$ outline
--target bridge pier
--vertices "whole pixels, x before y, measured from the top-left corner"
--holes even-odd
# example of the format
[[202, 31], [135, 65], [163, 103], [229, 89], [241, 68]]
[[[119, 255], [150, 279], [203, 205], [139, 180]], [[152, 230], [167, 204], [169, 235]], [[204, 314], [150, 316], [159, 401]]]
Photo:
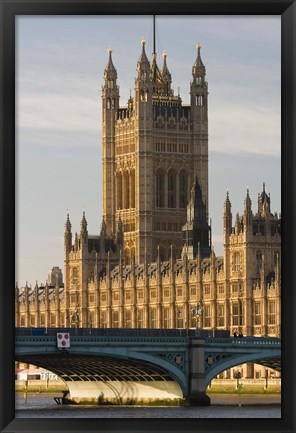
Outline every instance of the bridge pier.
[[205, 370], [205, 364], [204, 360], [205, 356], [205, 340], [201, 338], [191, 338], [189, 345], [189, 366], [190, 370], [189, 377], [189, 395], [185, 399], [185, 406], [206, 406], [210, 405], [210, 397], [206, 395]]

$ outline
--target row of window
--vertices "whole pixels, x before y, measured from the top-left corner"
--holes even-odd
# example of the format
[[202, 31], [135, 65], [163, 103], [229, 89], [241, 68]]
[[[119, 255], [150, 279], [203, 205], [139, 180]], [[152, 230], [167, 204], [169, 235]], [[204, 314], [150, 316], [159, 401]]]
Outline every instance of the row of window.
[[160, 142], [156, 142], [155, 145], [155, 151], [158, 152], [166, 152], [173, 153], [171, 152], [178, 153], [176, 152], [183, 153], [188, 153], [189, 149], [188, 143], [170, 143]]
[[[243, 326], [244, 324], [242, 308], [240, 304], [233, 304], [232, 309], [231, 326], [236, 327]], [[203, 314], [199, 319], [199, 326], [206, 328], [212, 327], [211, 318], [211, 305], [204, 305]], [[222, 303], [217, 306], [217, 327], [225, 327], [226, 324], [225, 319], [225, 307]], [[275, 303], [270, 301], [268, 310], [267, 321], [267, 325], [276, 325]], [[170, 319], [171, 312], [169, 307], [164, 307], [162, 310], [162, 326], [168, 329], [171, 325], [171, 317]], [[149, 313], [149, 327], [154, 328], [157, 324], [157, 308], [150, 308]], [[179, 328], [187, 327], [188, 324], [184, 322], [183, 311], [179, 309], [177, 318], [176, 319], [176, 326]], [[128, 327], [132, 325], [132, 318], [130, 310], [125, 310], [124, 317], [124, 326]], [[137, 313], [136, 327], [141, 327], [141, 324], [144, 325], [144, 311], [140, 309]], [[119, 326], [119, 312], [114, 310], [112, 320], [112, 326], [115, 327]], [[101, 324], [107, 326], [107, 319], [106, 312], [101, 312]], [[196, 327], [196, 317], [189, 317], [189, 327]], [[259, 325], [261, 325], [261, 319]], [[255, 319], [256, 321], [256, 314]]]
[[[73, 306], [79, 303], [79, 295], [76, 293], [72, 293], [70, 296], [70, 304]], [[210, 283], [203, 286], [203, 291], [204, 295], [210, 295], [211, 291]], [[239, 283], [232, 285], [232, 292], [235, 293], [238, 291], [241, 286]], [[89, 304], [95, 304], [95, 294], [89, 294]], [[196, 287], [194, 286], [190, 288], [190, 296], [195, 296], [197, 292]], [[170, 289], [164, 289], [163, 294], [164, 297], [170, 297]], [[224, 285], [218, 285], [218, 293], [223, 294], [224, 292]], [[138, 290], [137, 295], [138, 299], [143, 299], [143, 290]], [[177, 288], [177, 296], [183, 296], [183, 288]], [[107, 300], [106, 293], [102, 292], [101, 295], [101, 301], [104, 302]], [[151, 289], [150, 297], [152, 298], [156, 297], [156, 289]], [[131, 299], [130, 296], [130, 291], [125, 291], [125, 299], [127, 300]], [[118, 296], [117, 292], [113, 292], [113, 300], [118, 300]], [[129, 261], [130, 259], [130, 252], [128, 252]]]
[[[243, 310], [242, 305], [237, 303], [232, 305], [231, 326], [243, 326], [244, 324]], [[267, 304], [267, 325], [276, 325], [276, 305], [275, 301], [269, 301]], [[203, 316], [200, 318], [202, 327], [211, 327], [211, 305], [204, 305], [203, 310]], [[217, 323], [218, 327], [225, 327], [225, 304], [217, 304]], [[255, 302], [254, 307], [254, 325], [262, 325], [262, 304], [259, 302]], [[162, 310], [163, 316], [163, 327], [170, 327], [170, 308], [165, 306]], [[150, 308], [150, 324], [152, 328], [154, 320], [156, 326], [156, 316], [157, 310], [154, 308]], [[178, 311], [178, 327], [183, 327], [187, 325], [183, 321], [183, 312], [180, 308]], [[49, 318], [50, 326], [56, 326], [57, 315], [54, 313], [50, 313]], [[46, 325], [46, 317], [45, 313], [40, 313], [40, 322], [38, 326], [45, 327]], [[113, 321], [112, 326], [115, 327], [117, 321], [119, 324], [118, 311], [113, 311]], [[36, 326], [37, 324], [35, 315], [31, 313], [29, 320], [30, 321], [29, 326]], [[144, 321], [144, 313], [142, 309], [137, 311], [138, 322]], [[106, 318], [107, 320], [106, 312], [102, 311], [101, 314], [101, 327], [105, 323], [107, 327]], [[26, 326], [26, 319], [25, 315], [21, 315], [20, 320], [20, 326]], [[125, 319], [131, 321], [131, 310], [125, 310]], [[190, 327], [196, 327], [196, 317], [190, 317]], [[93, 312], [89, 312], [89, 318], [90, 324], [94, 324], [94, 317]], [[61, 326], [65, 325], [65, 314], [61, 314]], [[151, 290], [151, 298], [156, 298], [156, 292]], [[70, 319], [75, 322], [75, 317]], [[139, 295], [143, 297], [143, 292]], [[124, 326], [128, 327], [127, 322]], [[76, 320], [80, 320], [78, 316]], [[131, 295], [128, 293], [127, 297]]]
[[154, 230], [157, 231], [174, 231], [172, 232], [180, 231], [182, 230], [182, 226], [183, 226], [182, 222], [178, 223], [179, 222], [160, 221], [155, 221], [154, 224]]

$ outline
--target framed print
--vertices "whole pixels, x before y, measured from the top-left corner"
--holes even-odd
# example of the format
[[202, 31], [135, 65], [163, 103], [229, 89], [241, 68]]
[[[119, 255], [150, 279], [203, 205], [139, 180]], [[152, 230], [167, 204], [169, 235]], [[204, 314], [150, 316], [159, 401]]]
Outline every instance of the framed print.
[[295, 431], [293, 406], [295, 383], [293, 345], [295, 330], [293, 285], [295, 281], [295, 149], [295, 1], [250, 2], [108, 2], [98, 1], [40, 2], [1, 0], [1, 92], [3, 102], [1, 159], [1, 369], [1, 432], [30, 431], [246, 431]]

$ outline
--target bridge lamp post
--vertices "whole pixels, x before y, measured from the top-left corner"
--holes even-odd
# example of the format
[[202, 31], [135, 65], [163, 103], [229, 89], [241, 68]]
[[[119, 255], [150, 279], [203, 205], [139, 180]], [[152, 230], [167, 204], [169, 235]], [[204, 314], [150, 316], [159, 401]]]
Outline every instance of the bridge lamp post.
[[177, 314], [178, 326], [176, 326], [180, 328], [180, 337], [181, 335], [181, 326], [182, 312], [181, 310], [177, 310]]
[[195, 334], [196, 336], [200, 336], [199, 321], [200, 317], [204, 316], [203, 315], [204, 309], [199, 305], [201, 304], [197, 303], [196, 308], [192, 309], [191, 313], [192, 317], [195, 317], [196, 319], [196, 327]]
[[78, 328], [79, 328], [79, 313], [77, 308], [74, 313], [71, 316], [72, 321], [75, 325], [75, 329]]
[[89, 333], [91, 336], [92, 332], [92, 325], [93, 323], [91, 319], [89, 321], [89, 326], [90, 328]]
[[241, 393], [242, 383], [241, 385], [240, 380], [242, 376], [242, 375], [240, 371], [237, 371], [236, 376], [237, 382], [238, 398], [238, 406], [241, 407]]
[[266, 367], [265, 372], [265, 388], [267, 391], [268, 385], [268, 370]]

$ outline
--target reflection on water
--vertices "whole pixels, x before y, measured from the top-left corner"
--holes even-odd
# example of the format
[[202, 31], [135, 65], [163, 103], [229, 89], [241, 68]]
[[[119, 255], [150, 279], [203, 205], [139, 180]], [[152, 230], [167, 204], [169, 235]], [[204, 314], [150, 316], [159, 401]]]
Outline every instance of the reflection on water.
[[45, 417], [56, 418], [233, 418], [281, 418], [280, 396], [276, 395], [260, 396], [261, 395], [242, 396], [242, 407], [238, 407], [237, 395], [216, 395], [211, 397], [212, 405], [209, 407], [197, 407], [193, 408], [175, 407], [110, 406], [89, 406], [67, 405], [57, 405], [53, 398], [63, 394], [55, 393], [53, 394], [28, 394], [27, 404], [25, 404], [23, 394], [16, 394], [16, 418], [41, 418]]

